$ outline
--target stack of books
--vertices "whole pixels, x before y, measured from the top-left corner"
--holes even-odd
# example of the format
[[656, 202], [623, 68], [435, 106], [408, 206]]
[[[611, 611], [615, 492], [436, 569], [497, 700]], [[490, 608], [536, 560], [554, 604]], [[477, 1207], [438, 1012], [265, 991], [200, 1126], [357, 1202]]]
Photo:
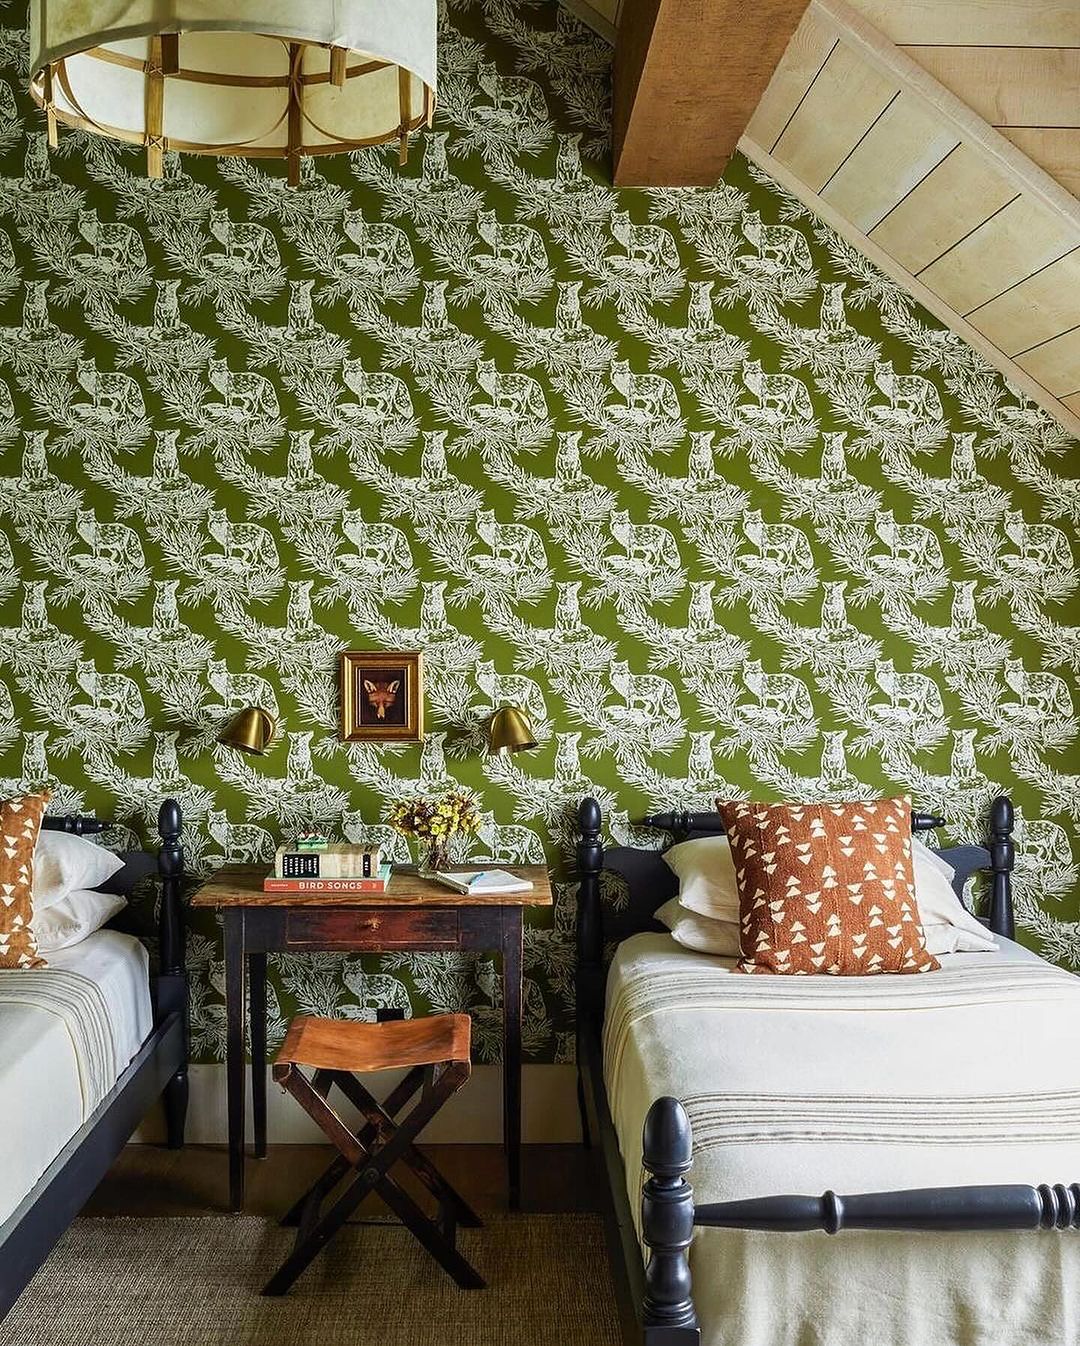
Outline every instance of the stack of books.
[[275, 854], [274, 872], [264, 880], [264, 891], [279, 893], [318, 893], [337, 894], [386, 892], [392, 868], [379, 847], [330, 842], [324, 838], [305, 834], [294, 841], [278, 847]]

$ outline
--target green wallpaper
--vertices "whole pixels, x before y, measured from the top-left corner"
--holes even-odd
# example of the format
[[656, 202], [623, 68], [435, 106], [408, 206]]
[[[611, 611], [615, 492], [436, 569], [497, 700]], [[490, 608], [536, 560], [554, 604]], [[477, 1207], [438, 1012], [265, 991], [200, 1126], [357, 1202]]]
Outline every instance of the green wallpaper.
[[[608, 48], [552, 3], [453, 3], [442, 19], [440, 114], [403, 171], [382, 151], [310, 162], [296, 193], [278, 168], [171, 158], [163, 182], [147, 182], [139, 154], [68, 133], [51, 159], [23, 94], [23, 7], [6, 6], [0, 110], [0, 768], [8, 788], [51, 782], [62, 808], [115, 812], [141, 835], [166, 792], [183, 800], [193, 867], [203, 875], [226, 860], [266, 858], [281, 830], [312, 823], [357, 840], [376, 836], [390, 799], [455, 780], [478, 791], [490, 820], [474, 858], [564, 863], [580, 794], [598, 792], [620, 839], [647, 805], [708, 806], [717, 791], [815, 797], [904, 789], [971, 838], [989, 797], [1009, 788], [1023, 809], [1020, 907], [1025, 935], [1063, 961], [1080, 962], [1073, 828], [1080, 792], [1069, 765], [1076, 738], [1078, 446], [867, 263], [739, 159], [716, 190], [615, 192], [606, 182]], [[277, 960], [271, 1002], [275, 1038], [294, 1009], [364, 1016], [382, 1004], [473, 1011], [482, 1060], [498, 1054], [499, 991], [490, 961], [437, 955], [360, 961], [315, 955]], [[341, 647], [419, 647], [428, 659], [428, 738], [422, 747], [346, 746], [337, 741], [336, 656]], [[560, 880], [556, 912], [527, 931], [526, 1047], [536, 1060], [566, 1059], [572, 1051], [573, 889]], [[193, 925], [194, 1049], [203, 1060], [223, 1055], [222, 967], [214, 922]], [[281, 711], [285, 737], [266, 760], [241, 759], [214, 744], [229, 709], [254, 700]], [[482, 756], [484, 717], [502, 698], [526, 704], [543, 732], [541, 750], [506, 764]]]

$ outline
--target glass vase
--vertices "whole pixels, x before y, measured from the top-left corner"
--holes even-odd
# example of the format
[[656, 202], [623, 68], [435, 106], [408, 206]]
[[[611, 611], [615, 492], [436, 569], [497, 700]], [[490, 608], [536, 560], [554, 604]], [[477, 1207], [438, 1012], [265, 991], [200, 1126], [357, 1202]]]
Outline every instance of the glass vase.
[[443, 838], [424, 840], [420, 842], [420, 856], [418, 868], [421, 874], [427, 874], [447, 870], [449, 866], [449, 845], [447, 839]]

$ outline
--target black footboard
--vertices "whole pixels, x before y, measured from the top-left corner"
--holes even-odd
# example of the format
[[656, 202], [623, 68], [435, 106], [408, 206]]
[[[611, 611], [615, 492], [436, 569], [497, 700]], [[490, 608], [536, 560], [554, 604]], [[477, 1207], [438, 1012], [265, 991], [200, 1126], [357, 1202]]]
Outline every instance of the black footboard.
[[699, 1336], [693, 1301], [688, 1253], [694, 1226], [778, 1232], [822, 1231], [835, 1235], [847, 1229], [936, 1232], [1031, 1231], [1080, 1229], [1080, 1183], [1047, 1185], [978, 1185], [877, 1192], [842, 1196], [828, 1190], [821, 1196], [777, 1195], [696, 1206], [687, 1176], [692, 1160], [691, 1122], [681, 1102], [670, 1096], [653, 1102], [643, 1128], [643, 1166], [648, 1175], [642, 1194], [642, 1239], [647, 1251], [643, 1313], [644, 1339], [648, 1346], [696, 1346]]

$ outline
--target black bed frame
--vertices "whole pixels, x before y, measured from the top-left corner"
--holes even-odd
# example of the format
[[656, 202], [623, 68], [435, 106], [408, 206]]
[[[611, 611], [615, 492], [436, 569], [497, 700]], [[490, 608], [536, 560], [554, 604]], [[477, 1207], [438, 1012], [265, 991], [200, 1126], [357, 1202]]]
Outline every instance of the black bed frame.
[[[163, 1097], [169, 1148], [183, 1146], [188, 1096], [188, 990], [184, 964], [182, 811], [176, 800], [164, 800], [158, 814], [159, 850], [124, 853], [124, 866], [100, 888], [127, 896], [140, 881], [156, 873], [160, 879], [159, 972], [150, 978], [154, 1025], [140, 1049], [90, 1117], [75, 1134], [0, 1229], [0, 1319], [5, 1315], [87, 1200], [157, 1098]], [[103, 832], [112, 824], [92, 817], [46, 817], [42, 827], [82, 835]]]
[[[695, 1225], [784, 1232], [822, 1230], [834, 1235], [845, 1229], [928, 1231], [1030, 1230], [1080, 1228], [1080, 1184], [971, 1186], [823, 1196], [782, 1195], [696, 1206], [686, 1175], [691, 1166], [693, 1149], [689, 1117], [679, 1100], [668, 1096], [654, 1101], [644, 1122], [643, 1167], [647, 1174], [641, 1200], [641, 1248], [630, 1209], [625, 1171], [604, 1085], [601, 1041], [605, 986], [604, 950], [637, 932], [663, 929], [654, 919], [655, 911], [677, 893], [677, 880], [657, 850], [602, 846], [602, 812], [596, 800], [588, 797], [579, 805], [577, 949], [578, 1094], [585, 1142], [597, 1137], [609, 1191], [605, 1222], [625, 1346], [700, 1346], [700, 1333], [692, 1294], [688, 1252]], [[994, 934], [1012, 938], [1014, 927], [1011, 891], [1013, 808], [1009, 798], [999, 797], [990, 805], [988, 844], [939, 850], [955, 870], [954, 887], [963, 901], [966, 881], [977, 872], [989, 871], [989, 891], [984, 922]], [[673, 842], [723, 833], [719, 814], [678, 811], [646, 816], [641, 824], [670, 834]], [[622, 877], [628, 887], [627, 902], [614, 912], [601, 903], [601, 877], [606, 872]], [[915, 813], [913, 831], [928, 831], [944, 825], [941, 817]]]

